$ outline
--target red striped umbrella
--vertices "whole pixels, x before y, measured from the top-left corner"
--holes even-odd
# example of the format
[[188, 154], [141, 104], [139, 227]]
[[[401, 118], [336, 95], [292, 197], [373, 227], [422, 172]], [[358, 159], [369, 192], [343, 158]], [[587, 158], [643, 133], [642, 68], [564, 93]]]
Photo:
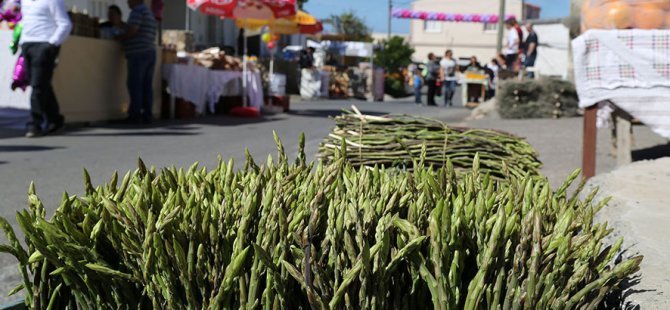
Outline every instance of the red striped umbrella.
[[206, 14], [226, 18], [237, 19], [241, 18], [246, 19], [269, 19], [290, 17], [296, 15], [297, 11], [296, 0], [187, 0], [187, 4], [194, 10], [198, 10]]

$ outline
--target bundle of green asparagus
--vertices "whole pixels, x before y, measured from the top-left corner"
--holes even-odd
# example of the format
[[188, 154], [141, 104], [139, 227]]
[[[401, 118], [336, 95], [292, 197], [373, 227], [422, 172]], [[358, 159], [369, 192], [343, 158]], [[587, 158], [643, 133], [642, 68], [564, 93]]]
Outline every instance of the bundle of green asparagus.
[[18, 212], [17, 220], [26, 237], [27, 248], [22, 246], [6, 219], [0, 221], [10, 243], [0, 249], [17, 257], [24, 282], [13, 292], [24, 291], [27, 303], [34, 309], [458, 309], [593, 309], [625, 278], [638, 271], [641, 256], [614, 262], [622, 242], [605, 246], [604, 241], [611, 232], [605, 224], [593, 224], [593, 216], [604, 204], [592, 204], [593, 194], [583, 201], [566, 193], [578, 172], [553, 194], [547, 181], [534, 177], [519, 178], [507, 173], [505, 182], [498, 182], [480, 172], [481, 162], [475, 155], [471, 171], [458, 177], [450, 163], [436, 170], [417, 165], [414, 170], [389, 173], [382, 169], [356, 169], [339, 156], [330, 165], [306, 163], [302, 144], [298, 160], [290, 164], [279, 141], [279, 157], [259, 167], [249, 155], [243, 169], [235, 170], [232, 162], [221, 162], [211, 172], [194, 164], [190, 169], [165, 168], [157, 172], [140, 161], [138, 170], [127, 174], [119, 184], [116, 173], [107, 184], [95, 187], [85, 172], [85, 195], [79, 196], [64, 194], [61, 205], [50, 220], [45, 217], [46, 210], [32, 185], [29, 192], [29, 209]]
[[332, 162], [344, 142], [346, 149], [345, 157], [354, 166], [378, 166], [412, 169], [417, 163], [422, 153], [426, 155], [422, 159], [426, 166], [432, 165], [437, 167], [443, 166], [449, 158], [456, 169], [469, 169], [472, 165], [476, 153], [480, 155], [480, 170], [498, 178], [503, 178], [503, 161], [512, 174], [520, 177], [526, 174], [538, 175], [542, 165], [538, 158], [538, 153], [526, 140], [509, 134], [491, 130], [450, 127], [439, 121], [422, 117], [403, 115], [370, 116], [361, 114], [354, 106], [354, 112], [346, 112], [335, 118], [336, 126], [321, 145], [319, 155], [325, 162]]

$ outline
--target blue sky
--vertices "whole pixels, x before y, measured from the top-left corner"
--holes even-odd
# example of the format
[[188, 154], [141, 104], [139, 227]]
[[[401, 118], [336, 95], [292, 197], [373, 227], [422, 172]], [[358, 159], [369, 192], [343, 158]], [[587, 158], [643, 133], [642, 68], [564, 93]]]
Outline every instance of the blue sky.
[[[387, 24], [387, 10], [388, 0], [309, 0], [305, 7], [307, 11], [319, 18], [325, 18], [333, 14], [338, 14], [350, 10], [354, 10], [359, 16], [363, 17], [368, 25], [372, 28], [374, 32], [386, 32]], [[527, 0], [527, 2], [542, 6], [541, 18], [546, 18], [563, 17], [569, 15], [569, 0]], [[405, 20], [401, 20], [393, 19], [393, 32], [402, 33], [407, 33], [409, 30], [409, 22]], [[393, 0], [394, 6], [399, 7], [409, 8], [412, 0]], [[498, 0], [489, 0], [497, 5]], [[444, 2], [450, 0], [440, 0]]]

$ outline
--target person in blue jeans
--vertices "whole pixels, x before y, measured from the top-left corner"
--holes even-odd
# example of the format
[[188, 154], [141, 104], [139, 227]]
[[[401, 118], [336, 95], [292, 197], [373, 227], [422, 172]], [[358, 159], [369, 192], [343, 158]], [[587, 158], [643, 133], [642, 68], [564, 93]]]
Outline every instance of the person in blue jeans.
[[132, 9], [127, 23], [126, 33], [116, 37], [116, 39], [122, 42], [127, 61], [128, 73], [127, 85], [130, 97], [130, 105], [126, 122], [133, 124], [147, 124], [151, 123], [153, 113], [152, 109], [153, 105], [153, 79], [156, 63], [156, 43], [157, 23], [151, 10], [146, 6], [142, 0], [128, 0], [128, 5]]
[[415, 68], [413, 74], [413, 83], [415, 98], [415, 103], [418, 104], [422, 104], [422, 92], [421, 94], [423, 84], [423, 80], [422, 76], [421, 71], [419, 68]]
[[459, 69], [456, 61], [453, 57], [453, 53], [452, 50], [447, 50], [444, 58], [440, 61], [440, 65], [442, 74], [442, 78], [444, 87], [444, 106], [453, 106], [453, 99], [455, 92], [457, 81], [456, 73]]

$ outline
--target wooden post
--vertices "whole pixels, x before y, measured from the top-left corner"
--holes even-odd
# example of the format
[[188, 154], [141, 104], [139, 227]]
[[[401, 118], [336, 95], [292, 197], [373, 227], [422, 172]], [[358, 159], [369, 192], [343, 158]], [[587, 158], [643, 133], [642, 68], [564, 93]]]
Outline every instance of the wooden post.
[[617, 165], [621, 166], [629, 164], [632, 162], [631, 145], [631, 121], [617, 113], [616, 118], [616, 127], [617, 161]]
[[597, 105], [593, 105], [585, 109], [584, 116], [583, 143], [583, 158], [582, 169], [583, 177], [588, 179], [596, 175], [596, 155], [597, 133], [596, 123], [597, 115]]

